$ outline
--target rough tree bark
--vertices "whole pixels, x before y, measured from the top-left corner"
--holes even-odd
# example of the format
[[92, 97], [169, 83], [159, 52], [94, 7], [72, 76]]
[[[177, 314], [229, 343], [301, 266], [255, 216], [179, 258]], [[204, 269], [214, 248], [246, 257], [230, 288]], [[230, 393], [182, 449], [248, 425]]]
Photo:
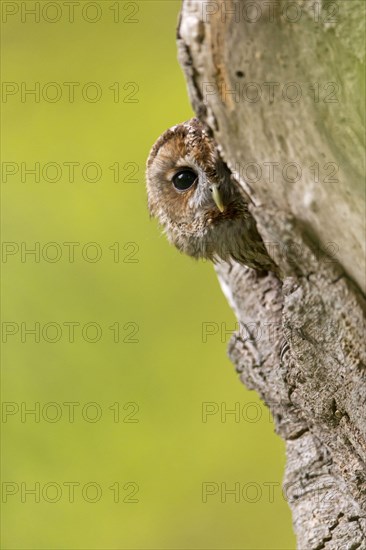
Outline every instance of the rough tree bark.
[[366, 549], [366, 381], [364, 334], [364, 224], [365, 208], [363, 194], [364, 126], [364, 100], [363, 96], [365, 0], [229, 0], [223, 1], [183, 0], [178, 32], [179, 58], [187, 79], [190, 98], [198, 117], [211, 129], [225, 161], [252, 200], [251, 210], [269, 252], [279, 266], [283, 275], [279, 281], [272, 273], [264, 276], [238, 265], [218, 264], [217, 271], [223, 289], [242, 327], [229, 343], [229, 354], [244, 384], [258, 392], [273, 413], [277, 433], [286, 440], [287, 456], [285, 486], [300, 549]]

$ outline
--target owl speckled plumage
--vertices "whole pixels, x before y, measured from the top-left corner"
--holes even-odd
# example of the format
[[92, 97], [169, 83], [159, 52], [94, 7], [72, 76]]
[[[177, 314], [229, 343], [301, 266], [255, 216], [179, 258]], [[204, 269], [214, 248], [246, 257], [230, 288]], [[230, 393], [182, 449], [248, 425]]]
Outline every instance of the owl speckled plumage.
[[216, 144], [199, 121], [195, 118], [173, 127], [162, 134], [153, 147], [148, 158], [146, 175], [149, 213], [158, 219], [171, 243], [175, 245], [180, 251], [196, 258], [205, 258], [215, 261], [220, 260], [228, 261], [232, 259], [249, 267], [263, 271], [276, 271], [276, 267], [269, 256], [257, 229], [255, 221], [248, 209], [248, 198], [234, 179], [219, 154]]

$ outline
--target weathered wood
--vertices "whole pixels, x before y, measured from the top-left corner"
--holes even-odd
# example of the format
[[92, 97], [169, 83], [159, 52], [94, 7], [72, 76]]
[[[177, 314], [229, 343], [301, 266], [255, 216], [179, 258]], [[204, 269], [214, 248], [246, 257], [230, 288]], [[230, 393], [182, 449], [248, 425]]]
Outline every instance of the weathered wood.
[[365, 5], [363, 0], [336, 2], [316, 0], [297, 1], [241, 0], [222, 1], [184, 0], [178, 32], [179, 59], [186, 75], [191, 102], [199, 118], [210, 127], [224, 159], [253, 202], [251, 210], [269, 252], [281, 268], [281, 282], [272, 274], [264, 276], [238, 265], [219, 264], [217, 270], [222, 287], [243, 328], [230, 342], [229, 353], [244, 383], [258, 392], [272, 411], [278, 433], [287, 443], [286, 490], [300, 549], [366, 548], [366, 364], [364, 338], [364, 218], [364, 104], [361, 82], [364, 71], [364, 37]]

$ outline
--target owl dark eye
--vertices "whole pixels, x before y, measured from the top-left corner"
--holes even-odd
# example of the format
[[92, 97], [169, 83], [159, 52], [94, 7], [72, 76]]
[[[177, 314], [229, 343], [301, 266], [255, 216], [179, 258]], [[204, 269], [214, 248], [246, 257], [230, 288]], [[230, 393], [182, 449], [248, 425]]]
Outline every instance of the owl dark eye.
[[193, 184], [197, 178], [197, 174], [192, 170], [188, 169], [184, 169], [176, 173], [172, 179], [175, 188], [180, 191], [188, 190]]

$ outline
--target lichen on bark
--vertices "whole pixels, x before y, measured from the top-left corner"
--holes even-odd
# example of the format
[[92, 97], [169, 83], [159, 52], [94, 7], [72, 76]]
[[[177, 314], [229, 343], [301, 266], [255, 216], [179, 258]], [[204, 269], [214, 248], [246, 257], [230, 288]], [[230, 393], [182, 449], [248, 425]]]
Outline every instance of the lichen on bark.
[[237, 264], [218, 264], [216, 268], [223, 290], [242, 327], [229, 343], [229, 354], [243, 382], [257, 391], [272, 412], [278, 434], [286, 441], [287, 463], [284, 482], [300, 549], [366, 548], [366, 365], [364, 338], [365, 287], [364, 238], [364, 100], [361, 82], [364, 68], [365, 5], [363, 1], [285, 0], [229, 0], [224, 1], [184, 0], [178, 30], [179, 59], [186, 76], [190, 98], [197, 115], [211, 130], [225, 161], [252, 201], [251, 210], [268, 251], [281, 269], [281, 280], [271, 273], [265, 276]]

